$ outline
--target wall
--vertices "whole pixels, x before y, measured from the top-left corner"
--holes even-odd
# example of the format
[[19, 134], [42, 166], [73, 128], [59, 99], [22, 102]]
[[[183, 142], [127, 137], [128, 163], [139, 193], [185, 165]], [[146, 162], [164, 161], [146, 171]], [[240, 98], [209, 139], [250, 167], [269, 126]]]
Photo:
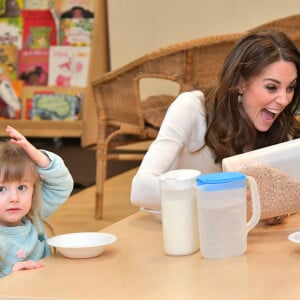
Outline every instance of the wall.
[[[244, 31], [272, 20], [300, 13], [299, 1], [295, 0], [273, 2], [275, 0], [254, 0], [250, 1], [236, 0], [228, 0], [224, 1], [218, 0], [185, 0], [181, 1], [167, 0], [100, 0], [101, 3], [106, 1], [110, 64], [110, 69], [115, 69], [151, 51], [177, 42], [211, 35]], [[86, 146], [96, 142], [97, 131], [95, 106], [91, 104], [89, 112], [84, 113], [89, 121], [84, 123], [84, 134], [82, 138], [82, 145]], [[169, 83], [145, 82], [141, 88], [142, 100], [150, 94], [160, 93], [165, 94], [176, 94], [179, 88]], [[94, 75], [99, 69], [99, 65], [94, 63]], [[93, 54], [98, 55], [98, 50]]]
[[243, 31], [272, 20], [283, 17], [300, 13], [299, 1], [294, 0], [273, 2], [273, 0], [254, 0], [250, 1], [232, 0], [223, 1], [219, 0], [211, 0], [207, 1], [199, 0], [186, 0], [182, 1], [166, 0], [107, 0], [108, 12], [108, 27], [110, 50], [110, 58], [111, 70], [119, 67], [144, 54], [156, 49], [176, 42], [215, 34], [230, 33]]

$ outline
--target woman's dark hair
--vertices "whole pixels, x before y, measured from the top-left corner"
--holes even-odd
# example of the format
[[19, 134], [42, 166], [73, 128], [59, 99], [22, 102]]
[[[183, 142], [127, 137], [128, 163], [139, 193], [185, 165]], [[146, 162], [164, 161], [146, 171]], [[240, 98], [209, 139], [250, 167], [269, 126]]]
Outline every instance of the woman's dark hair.
[[[223, 158], [259, 148], [286, 141], [292, 138], [300, 137], [300, 126], [295, 117], [295, 113], [300, 101], [300, 88], [298, 80], [300, 69], [300, 54], [297, 48], [288, 36], [283, 33], [270, 30], [262, 30], [264, 31], [251, 32], [241, 38], [235, 45], [225, 60], [219, 76], [217, 86], [207, 94], [206, 108], [207, 112], [207, 130], [205, 138], [206, 144], [215, 152], [215, 162], [221, 162]], [[294, 63], [297, 70], [297, 80], [293, 98], [291, 102], [277, 118], [269, 130], [265, 132], [261, 132], [257, 131], [240, 104], [238, 102], [239, 89], [241, 80], [247, 82], [252, 78], [259, 75], [267, 66], [281, 60]]]

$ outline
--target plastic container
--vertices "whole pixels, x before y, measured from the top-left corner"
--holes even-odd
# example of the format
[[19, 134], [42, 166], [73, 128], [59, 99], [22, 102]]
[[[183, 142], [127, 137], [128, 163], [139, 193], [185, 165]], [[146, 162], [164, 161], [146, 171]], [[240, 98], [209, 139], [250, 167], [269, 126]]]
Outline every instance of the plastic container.
[[262, 163], [270, 166], [277, 169], [282, 172], [295, 179], [300, 180], [300, 138], [297, 139], [266, 147], [248, 152], [223, 159], [222, 164], [223, 171], [234, 171], [243, 172], [244, 169]]
[[[260, 216], [260, 201], [257, 186], [255, 180], [251, 177], [238, 172], [225, 172], [202, 175], [196, 179], [200, 242], [200, 252], [203, 257], [209, 259], [221, 259], [239, 256], [245, 253], [247, 248], [247, 233], [258, 223]], [[246, 185], [247, 179], [249, 183], [253, 209], [251, 219], [247, 223], [247, 216], [246, 212], [247, 206]]]
[[196, 192], [195, 183], [196, 179], [200, 174], [199, 170], [187, 169], [180, 169], [167, 172], [159, 177], [161, 197], [162, 228], [163, 234], [164, 253], [168, 255], [187, 255], [199, 250], [199, 243], [198, 224], [197, 213]]

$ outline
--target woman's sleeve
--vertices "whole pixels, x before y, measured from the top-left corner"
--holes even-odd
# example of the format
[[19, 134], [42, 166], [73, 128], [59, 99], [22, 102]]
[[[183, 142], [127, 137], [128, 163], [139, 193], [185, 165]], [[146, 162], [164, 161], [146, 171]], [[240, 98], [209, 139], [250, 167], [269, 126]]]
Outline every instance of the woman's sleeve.
[[178, 156], [188, 142], [189, 137], [195, 123], [196, 118], [199, 117], [199, 106], [200, 104], [199, 97], [203, 96], [201, 92], [196, 98], [195, 93], [187, 92], [178, 96], [176, 100], [171, 105], [167, 112], [156, 139], [150, 146], [141, 164], [139, 169], [132, 182], [131, 193], [131, 202], [135, 205], [150, 209], [160, 209], [160, 199], [159, 182], [158, 177], [162, 174], [172, 169], [176, 169]]
[[61, 157], [49, 151], [41, 150], [48, 156], [51, 162], [47, 168], [37, 168], [41, 178], [42, 215], [46, 219], [63, 204], [67, 200], [71, 193], [73, 189], [74, 184], [73, 179], [68, 169], [65, 165]]

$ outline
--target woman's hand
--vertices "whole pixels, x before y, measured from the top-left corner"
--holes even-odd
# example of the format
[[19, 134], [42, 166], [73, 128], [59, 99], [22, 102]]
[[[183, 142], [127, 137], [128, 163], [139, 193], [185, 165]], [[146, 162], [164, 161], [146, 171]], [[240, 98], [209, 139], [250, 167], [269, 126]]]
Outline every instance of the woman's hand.
[[6, 131], [11, 139], [11, 142], [23, 148], [31, 159], [35, 162], [36, 165], [42, 168], [46, 168], [49, 164], [50, 162], [49, 158], [35, 147], [19, 132], [14, 128], [10, 126], [6, 126]]
[[282, 223], [282, 221], [291, 215], [293, 214], [287, 214], [285, 215], [278, 216], [271, 218], [269, 218], [265, 220], [266, 224], [271, 225], [277, 225]]
[[27, 260], [29, 261], [24, 261], [15, 263], [13, 267], [13, 272], [23, 270], [29, 270], [43, 267], [44, 265], [41, 263], [37, 261]]

